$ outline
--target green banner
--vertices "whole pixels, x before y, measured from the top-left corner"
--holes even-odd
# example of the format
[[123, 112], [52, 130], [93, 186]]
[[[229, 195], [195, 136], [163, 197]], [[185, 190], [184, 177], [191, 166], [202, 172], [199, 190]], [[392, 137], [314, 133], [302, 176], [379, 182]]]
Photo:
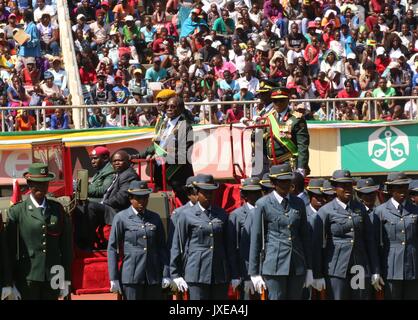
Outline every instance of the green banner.
[[376, 127], [360, 128], [340, 129], [341, 161], [342, 168], [351, 170], [353, 172], [377, 172], [400, 171], [418, 171], [418, 123], [411, 125], [401, 125]]

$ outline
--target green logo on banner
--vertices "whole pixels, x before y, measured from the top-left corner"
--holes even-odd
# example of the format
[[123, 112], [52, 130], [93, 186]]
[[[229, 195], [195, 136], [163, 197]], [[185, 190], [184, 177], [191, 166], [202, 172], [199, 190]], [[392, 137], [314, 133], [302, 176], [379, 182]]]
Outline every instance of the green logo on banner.
[[390, 170], [400, 165], [407, 160], [409, 153], [409, 145], [408, 136], [401, 130], [392, 126], [390, 127], [386, 127], [380, 128], [370, 134], [368, 142], [368, 154], [372, 161], [382, 168]]
[[418, 147], [418, 124], [407, 125], [375, 127], [344, 128], [340, 129], [341, 147], [341, 163], [343, 168], [351, 170], [353, 172], [374, 172], [397, 171], [417, 171]]

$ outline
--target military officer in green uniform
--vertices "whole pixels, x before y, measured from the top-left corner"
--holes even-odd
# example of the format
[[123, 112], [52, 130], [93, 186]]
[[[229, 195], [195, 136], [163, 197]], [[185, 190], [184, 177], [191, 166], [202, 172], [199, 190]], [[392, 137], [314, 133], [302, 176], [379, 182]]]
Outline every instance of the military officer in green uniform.
[[88, 189], [88, 198], [98, 198], [102, 199], [106, 191], [110, 186], [113, 180], [114, 174], [115, 172], [111, 164], [110, 159], [110, 152], [108, 148], [102, 146], [98, 146], [93, 149], [90, 154], [91, 163], [94, 169], [98, 170], [97, 171], [89, 184]]
[[[264, 144], [264, 151], [270, 163], [283, 163], [290, 162], [292, 169], [300, 173], [304, 176], [308, 175], [309, 149], [309, 142], [310, 140], [306, 121], [302, 113], [289, 110], [289, 89], [285, 88], [276, 88], [271, 93], [271, 98], [273, 102], [273, 108], [264, 118], [266, 123], [270, 124], [271, 128], [266, 129], [263, 136]], [[267, 171], [267, 168], [264, 168], [263, 172]]]
[[71, 276], [72, 246], [72, 238], [71, 223], [61, 204], [46, 197], [50, 180], [55, 179], [55, 174], [48, 172], [48, 165], [39, 163], [30, 164], [28, 171], [24, 174], [30, 190], [30, 194], [26, 200], [11, 207], [9, 213], [6, 227], [7, 245], [7, 254], [6, 268], [11, 271], [6, 273], [5, 283], [7, 287], [14, 287], [15, 296], [20, 295], [23, 300], [52, 300], [68, 296]]

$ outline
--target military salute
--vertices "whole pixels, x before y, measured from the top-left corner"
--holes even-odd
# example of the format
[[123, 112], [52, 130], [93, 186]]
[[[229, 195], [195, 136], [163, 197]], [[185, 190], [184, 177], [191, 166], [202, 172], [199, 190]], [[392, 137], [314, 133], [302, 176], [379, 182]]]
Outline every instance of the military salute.
[[[129, 208], [120, 212], [114, 217], [108, 247], [108, 259], [109, 277], [111, 281], [111, 291], [116, 292], [123, 293], [123, 297], [127, 300], [154, 300], [162, 298], [162, 288], [168, 287], [172, 281], [167, 277], [163, 277], [164, 271], [168, 277], [168, 252], [165, 239], [165, 234], [160, 216], [156, 213], [148, 210], [147, 207], [149, 195], [152, 191], [144, 181], [134, 181], [130, 183], [128, 191], [131, 204]], [[120, 270], [118, 266], [119, 256], [123, 252], [123, 261]]]
[[269, 176], [275, 188], [273, 192], [259, 199], [256, 203], [251, 231], [251, 236], [249, 272], [256, 291], [262, 294], [263, 288], [268, 290], [268, 299], [272, 300], [285, 299], [301, 299], [304, 286], [309, 287], [313, 284], [312, 269], [312, 260], [311, 239], [305, 209], [305, 205], [301, 199], [289, 193], [293, 176], [289, 163], [271, 167]]
[[241, 197], [245, 202], [245, 204], [231, 213], [229, 217], [229, 223], [228, 227], [229, 237], [228, 237], [231, 248], [229, 258], [231, 269], [231, 275], [232, 279], [231, 283], [233, 290], [237, 290], [237, 286], [243, 283], [245, 285], [241, 285], [240, 296], [246, 300], [249, 300], [251, 295], [256, 294], [248, 272], [250, 248], [250, 238], [253, 212], [256, 201], [262, 196], [260, 181], [258, 178], [248, 178], [243, 180], [240, 187], [241, 191]]
[[[10, 208], [6, 229], [7, 237], [7, 256], [6, 267], [9, 271], [5, 273], [5, 286], [13, 289], [13, 293], [15, 297], [21, 296], [23, 300], [49, 300], [68, 295], [71, 278], [72, 246], [72, 236], [71, 223], [61, 204], [46, 198], [49, 182], [55, 178], [54, 174], [48, 172], [48, 166], [40, 163], [30, 164], [28, 171], [24, 174], [31, 192], [26, 200], [17, 204]], [[60, 288], [52, 287], [51, 280], [56, 274], [57, 270], [54, 270], [57, 265], [62, 267]]]
[[382, 267], [385, 280], [385, 299], [418, 299], [418, 265], [416, 262], [418, 258], [418, 230], [417, 226], [418, 212], [418, 207], [411, 202], [408, 196], [408, 192], [410, 180], [403, 172], [394, 172], [388, 174], [386, 183], [388, 192], [392, 196], [389, 200], [377, 207], [375, 211], [375, 217], [379, 220], [381, 228], [380, 238], [383, 249], [383, 260]]
[[212, 206], [214, 192], [219, 186], [210, 175], [201, 175], [194, 177], [193, 186], [197, 189], [198, 197], [198, 203], [192, 207], [183, 210], [182, 214], [178, 218], [178, 222], [175, 229], [171, 251], [170, 274], [179, 291], [189, 291], [190, 300], [227, 299], [227, 292], [230, 279], [230, 269], [228, 263], [228, 248], [227, 227], [228, 217], [223, 209]]
[[[328, 299], [368, 299], [370, 291], [370, 280], [377, 290], [381, 284], [379, 260], [372, 226], [364, 206], [353, 198], [353, 180], [348, 170], [336, 170], [331, 178], [331, 182], [335, 189], [337, 197], [332, 201], [319, 209], [314, 225], [314, 239], [323, 238], [322, 249], [318, 249], [313, 253], [319, 257], [314, 266], [314, 274], [318, 288], [323, 286], [325, 276]], [[352, 266], [360, 266], [364, 272], [364, 283], [357, 288], [352, 287], [351, 280], [357, 271], [352, 270]]]

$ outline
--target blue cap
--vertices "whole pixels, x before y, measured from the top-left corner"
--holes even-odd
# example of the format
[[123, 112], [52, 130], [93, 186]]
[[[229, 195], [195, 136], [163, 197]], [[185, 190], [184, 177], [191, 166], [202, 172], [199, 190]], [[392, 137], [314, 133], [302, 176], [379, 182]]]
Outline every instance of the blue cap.
[[362, 179], [358, 180], [356, 185], [354, 188], [358, 193], [362, 193], [367, 194], [375, 192], [378, 190], [379, 190], [379, 185], [376, 184], [372, 178], [365, 178], [367, 179]]
[[49, 79], [55, 77], [53, 75], [50, 71], [46, 71], [45, 73], [44, 71], [44, 79]]

